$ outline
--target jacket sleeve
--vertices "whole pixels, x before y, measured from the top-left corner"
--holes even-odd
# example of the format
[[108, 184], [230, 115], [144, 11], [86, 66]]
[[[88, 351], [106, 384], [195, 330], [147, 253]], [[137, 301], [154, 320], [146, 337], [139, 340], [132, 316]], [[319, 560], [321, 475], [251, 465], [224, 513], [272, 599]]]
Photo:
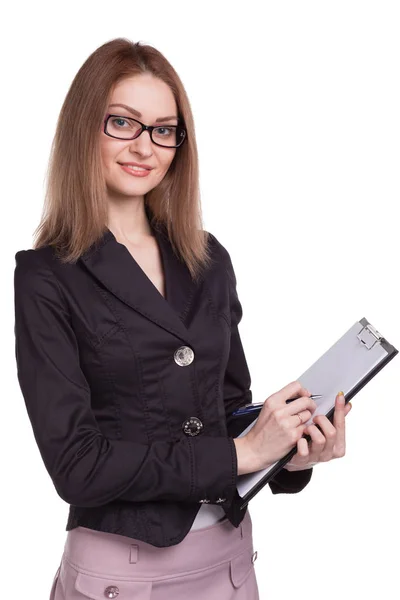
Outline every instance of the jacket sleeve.
[[229, 254], [225, 249], [225, 260], [229, 286], [230, 304], [230, 320], [231, 328], [230, 351], [228, 361], [224, 375], [223, 392], [228, 435], [234, 438], [238, 436], [254, 419], [254, 415], [246, 415], [242, 417], [232, 417], [232, 413], [240, 407], [244, 405], [252, 402], [251, 378], [238, 327], [243, 315], [242, 306], [238, 298], [236, 277]]
[[[243, 313], [241, 304], [238, 297], [236, 276], [229, 254], [224, 248], [224, 252], [230, 287], [231, 307], [231, 341], [230, 354], [224, 378], [224, 397], [228, 434], [233, 438], [237, 437], [254, 419], [254, 415], [250, 414], [239, 417], [232, 417], [232, 412], [242, 406], [252, 402], [251, 379], [238, 329]], [[295, 493], [301, 491], [310, 481], [313, 468], [301, 471], [288, 471], [283, 467], [269, 483], [270, 488], [273, 494], [282, 493]]]
[[211, 436], [186, 437], [175, 441], [157, 441], [148, 445], [132, 441], [108, 439], [100, 430], [91, 406], [91, 390], [80, 366], [78, 344], [71, 324], [69, 308], [59, 283], [41, 249], [16, 252], [14, 278], [15, 324], [15, 351], [18, 379], [36, 442], [45, 466], [60, 497], [68, 503], [85, 507], [96, 507], [117, 499], [139, 502], [156, 500], [197, 502], [206, 497], [213, 503], [221, 497], [225, 498], [224, 506], [230, 506], [236, 491], [237, 456], [232, 438]]

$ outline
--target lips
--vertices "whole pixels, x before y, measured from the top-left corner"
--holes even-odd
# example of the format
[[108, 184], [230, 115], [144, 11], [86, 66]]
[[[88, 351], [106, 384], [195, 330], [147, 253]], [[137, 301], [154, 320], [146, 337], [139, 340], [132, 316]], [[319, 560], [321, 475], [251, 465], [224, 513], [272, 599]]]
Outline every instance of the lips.
[[147, 165], [138, 163], [130, 162], [126, 162], [128, 163], [117, 163], [124, 166], [135, 166], [146, 169], [147, 170], [151, 170], [154, 168]]
[[133, 168], [124, 164], [120, 164], [121, 168], [132, 177], [132, 176], [135, 177], [144, 178], [148, 176], [150, 174], [151, 170], [144, 168]]

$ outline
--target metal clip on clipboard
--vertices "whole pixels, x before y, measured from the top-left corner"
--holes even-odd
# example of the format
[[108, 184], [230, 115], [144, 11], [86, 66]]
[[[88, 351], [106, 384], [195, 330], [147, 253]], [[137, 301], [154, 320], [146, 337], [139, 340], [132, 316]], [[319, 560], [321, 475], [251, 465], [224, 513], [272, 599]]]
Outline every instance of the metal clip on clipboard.
[[[380, 343], [381, 341], [385, 341], [382, 335], [368, 322], [359, 333], [357, 337], [364, 346], [369, 350], [377, 343]], [[364, 319], [359, 322], [363, 323]]]

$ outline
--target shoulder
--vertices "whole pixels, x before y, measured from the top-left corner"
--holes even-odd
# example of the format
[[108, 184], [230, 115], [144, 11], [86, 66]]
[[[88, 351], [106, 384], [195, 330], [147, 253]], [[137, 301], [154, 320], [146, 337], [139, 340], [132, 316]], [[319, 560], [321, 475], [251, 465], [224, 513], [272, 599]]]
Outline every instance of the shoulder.
[[208, 243], [212, 256], [221, 261], [227, 268], [231, 264], [231, 260], [230, 255], [228, 251], [224, 245], [219, 241], [215, 235], [210, 232], [206, 231]]
[[46, 246], [38, 249], [33, 249], [21, 250], [17, 251], [15, 255], [16, 266], [20, 266], [24, 267], [38, 265], [47, 263], [52, 254], [52, 250], [50, 246]]
[[212, 258], [218, 265], [222, 266], [227, 273], [230, 280], [235, 284], [236, 280], [232, 263], [230, 254], [224, 245], [219, 241], [215, 235], [207, 231], [208, 245], [210, 249], [210, 253]]
[[56, 285], [56, 280], [52, 265], [54, 261], [54, 250], [49, 246], [36, 249], [20, 250], [16, 252], [15, 257], [14, 284], [16, 288], [23, 290], [27, 292], [39, 286], [42, 286], [43, 282], [50, 283], [54, 286]]

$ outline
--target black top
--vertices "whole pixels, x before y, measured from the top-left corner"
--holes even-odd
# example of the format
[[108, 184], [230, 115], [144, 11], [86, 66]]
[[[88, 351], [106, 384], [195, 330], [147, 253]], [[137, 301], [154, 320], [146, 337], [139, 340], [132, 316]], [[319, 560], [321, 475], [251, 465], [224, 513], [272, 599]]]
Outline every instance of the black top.
[[[123, 244], [119, 243], [108, 228], [100, 243], [93, 246], [74, 264], [61, 264], [51, 247], [16, 252], [15, 277], [15, 329], [18, 378], [37, 444], [46, 468], [60, 497], [70, 505], [66, 531], [79, 526], [124, 535], [161, 547], [177, 544], [186, 536], [203, 502], [221, 504], [233, 526], [238, 526], [247, 510], [239, 510], [240, 498], [236, 490], [237, 458], [233, 438], [255, 417], [229, 418], [234, 410], [251, 401], [250, 377], [238, 330], [243, 311], [237, 295], [235, 275], [228, 252], [211, 234], [209, 241], [214, 262], [197, 283], [193, 282], [185, 264], [177, 258], [165, 233], [153, 229], [162, 255], [166, 287], [166, 299], [162, 296]], [[270, 484], [273, 493], [300, 491], [310, 480], [312, 470], [296, 472], [282, 470]]]

